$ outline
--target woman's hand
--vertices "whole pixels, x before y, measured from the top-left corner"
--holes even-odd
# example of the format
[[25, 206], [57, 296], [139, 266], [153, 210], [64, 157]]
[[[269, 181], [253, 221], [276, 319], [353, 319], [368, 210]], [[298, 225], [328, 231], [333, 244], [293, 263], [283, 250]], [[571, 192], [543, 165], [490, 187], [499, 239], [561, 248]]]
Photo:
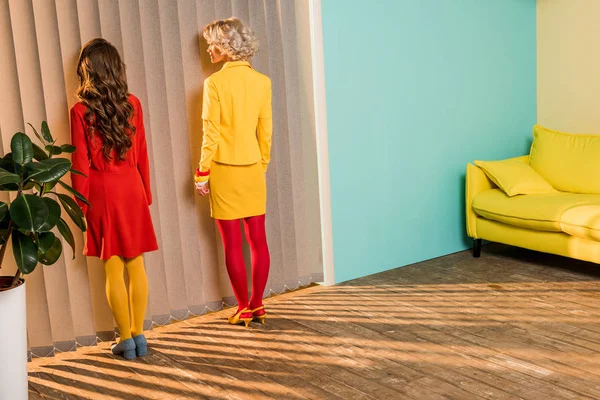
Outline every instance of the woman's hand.
[[195, 189], [198, 195], [205, 196], [209, 194], [210, 190], [209, 191], [208, 181], [204, 181], [206, 182], [196, 182], [195, 185]]

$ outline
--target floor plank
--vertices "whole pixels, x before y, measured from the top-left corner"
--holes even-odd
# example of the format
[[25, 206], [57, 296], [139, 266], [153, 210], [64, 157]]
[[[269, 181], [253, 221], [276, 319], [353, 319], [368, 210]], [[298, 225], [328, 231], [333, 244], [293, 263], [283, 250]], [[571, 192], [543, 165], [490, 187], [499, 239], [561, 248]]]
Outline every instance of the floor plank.
[[419, 400], [456, 399], [548, 399], [567, 400], [600, 398], [600, 268], [596, 265], [499, 245], [484, 246], [481, 258], [475, 259], [465, 251], [326, 288], [318, 286], [267, 299], [266, 306], [269, 314], [265, 326], [253, 322], [248, 329], [227, 324], [226, 318], [233, 310], [226, 310], [161, 327], [148, 332], [149, 356], [127, 362], [110, 354], [109, 343], [43, 359], [36, 359], [30, 363], [30, 399], [214, 399], [231, 400], [254, 399], [406, 399]]

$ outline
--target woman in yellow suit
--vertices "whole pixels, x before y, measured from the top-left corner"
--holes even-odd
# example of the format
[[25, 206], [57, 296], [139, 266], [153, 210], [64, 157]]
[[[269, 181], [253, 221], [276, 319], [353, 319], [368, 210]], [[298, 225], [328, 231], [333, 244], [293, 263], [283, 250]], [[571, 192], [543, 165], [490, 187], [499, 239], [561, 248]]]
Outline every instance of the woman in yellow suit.
[[[238, 311], [228, 319], [231, 324], [244, 323], [246, 327], [254, 318], [264, 324], [266, 313], [262, 301], [270, 266], [270, 259], [265, 230], [266, 198], [266, 182], [265, 175], [270, 159], [272, 128], [271, 82], [268, 77], [254, 70], [247, 61], [257, 53], [258, 45], [252, 30], [237, 18], [213, 21], [204, 28], [203, 35], [209, 45], [208, 52], [213, 63], [225, 62], [222, 69], [205, 80], [202, 113], [204, 133], [200, 165], [195, 174], [196, 190], [200, 195], [209, 195], [212, 216], [216, 220], [224, 245], [227, 270], [238, 304]], [[242, 248], [241, 219], [244, 224], [252, 255], [252, 294], [248, 300], [247, 280]]]

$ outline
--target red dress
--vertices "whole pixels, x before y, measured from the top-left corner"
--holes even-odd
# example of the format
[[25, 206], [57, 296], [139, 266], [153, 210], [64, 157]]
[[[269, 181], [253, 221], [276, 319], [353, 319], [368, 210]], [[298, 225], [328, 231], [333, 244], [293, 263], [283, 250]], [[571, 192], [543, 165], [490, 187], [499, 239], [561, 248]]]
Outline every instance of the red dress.
[[102, 138], [97, 135], [90, 136], [87, 132], [87, 123], [85, 119], [86, 106], [80, 102], [73, 106], [70, 113], [71, 133], [71, 140], [76, 149], [72, 156], [73, 168], [84, 173], [88, 177], [72, 174], [73, 187], [87, 198], [91, 205], [89, 209], [83, 202], [78, 202], [85, 214], [88, 226], [84, 251], [85, 256], [94, 256], [106, 260], [113, 256], [120, 256], [126, 258], [134, 258], [146, 252], [157, 250], [158, 246], [151, 218], [149, 207], [152, 201], [149, 172], [149, 164], [142, 109], [139, 99], [130, 94], [129, 100], [134, 109], [131, 123], [136, 129], [132, 141], [132, 146], [126, 155], [126, 161], [119, 161], [115, 154], [108, 162], [102, 154]]

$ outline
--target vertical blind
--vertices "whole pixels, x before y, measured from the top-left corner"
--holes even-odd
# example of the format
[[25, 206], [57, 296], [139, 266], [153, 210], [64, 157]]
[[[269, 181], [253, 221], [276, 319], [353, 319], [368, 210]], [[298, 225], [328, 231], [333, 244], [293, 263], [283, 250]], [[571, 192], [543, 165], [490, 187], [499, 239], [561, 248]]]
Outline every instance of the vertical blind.
[[[252, 64], [255, 69], [270, 76], [273, 82], [274, 137], [271, 166], [267, 175], [268, 187], [267, 233], [273, 262], [266, 294], [278, 293], [322, 280], [320, 225], [310, 49], [308, 2], [282, 0], [0, 0], [0, 136], [3, 152], [10, 151], [10, 139], [14, 133], [25, 130], [28, 122], [38, 127], [42, 120], [47, 120], [54, 136], [62, 144], [69, 142], [69, 109], [76, 101], [74, 93], [77, 86], [76, 63], [82, 45], [92, 38], [104, 37], [118, 48], [126, 64], [130, 91], [140, 98], [144, 111], [150, 158], [152, 187], [155, 201], [150, 208], [161, 250], [145, 255], [150, 287], [146, 326], [160, 325], [235, 303], [226, 273], [220, 240], [209, 212], [208, 199], [195, 196], [191, 176], [199, 160], [202, 137], [201, 109], [203, 80], [221, 67], [212, 65], [206, 53], [207, 45], [201, 35], [203, 26], [215, 19], [235, 16], [250, 23], [262, 45]], [[79, 345], [94, 345], [98, 338], [108, 339], [114, 336], [114, 323], [104, 295], [104, 270], [100, 260], [82, 256], [83, 234], [76, 234], [76, 259], [67, 245], [60, 260], [53, 266], [39, 267], [27, 279], [27, 303], [29, 346], [33, 356], [51, 356], [55, 350], [68, 351]], [[0, 273], [8, 276], [16, 271], [10, 248]], [[245, 245], [245, 257], [249, 262], [249, 250]]]

